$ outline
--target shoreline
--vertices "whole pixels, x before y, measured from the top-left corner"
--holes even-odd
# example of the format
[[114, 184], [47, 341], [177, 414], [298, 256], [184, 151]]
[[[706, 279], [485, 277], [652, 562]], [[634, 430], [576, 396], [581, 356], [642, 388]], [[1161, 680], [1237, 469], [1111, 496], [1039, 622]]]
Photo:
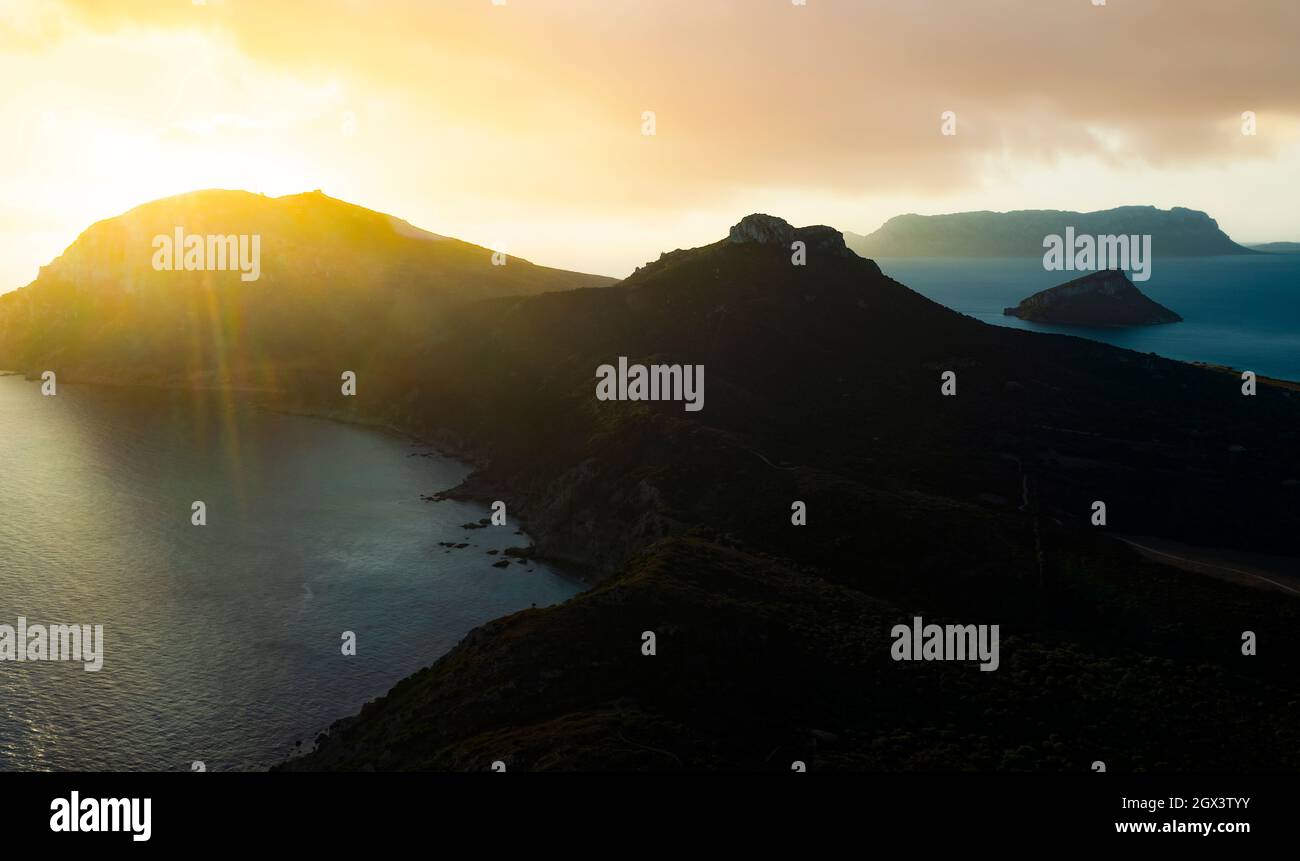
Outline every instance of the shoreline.
[[[490, 505], [501, 495], [482, 485], [481, 473], [491, 459], [483, 450], [461, 443], [453, 432], [445, 430], [431, 439], [426, 434], [379, 419], [365, 419], [328, 410], [316, 410], [299, 406], [285, 406], [258, 404], [259, 408], [286, 415], [331, 421], [345, 425], [387, 432], [433, 450], [437, 455], [458, 461], [470, 467], [470, 472], [458, 485], [430, 494], [426, 501], [438, 502], [446, 499]], [[539, 552], [528, 557], [555, 567], [561, 576], [587, 589], [598, 584], [612, 572], [602, 570], [593, 560], [558, 556]], [[516, 504], [508, 506], [509, 515], [534, 549], [539, 547], [538, 539], [546, 539], [545, 529], [528, 516], [526, 505]]]
[[[509, 505], [510, 515], [517, 527], [536, 548], [546, 539], [546, 530], [531, 517], [529, 501], [545, 501], [510, 485], [521, 477], [513, 474], [501, 480], [484, 472], [491, 461], [490, 453], [482, 448], [470, 445], [446, 428], [414, 428], [377, 417], [298, 403], [283, 403], [286, 392], [261, 389], [213, 388], [179, 385], [149, 385], [112, 383], [71, 379], [70, 384], [177, 393], [202, 391], [235, 397], [259, 409], [306, 418], [322, 419], [392, 434], [468, 465], [471, 470], [459, 484], [433, 494], [439, 498], [490, 504], [493, 499], [518, 499]], [[422, 659], [422, 668], [396, 681], [383, 693], [356, 707], [340, 703], [342, 715], [313, 734], [304, 733], [304, 741], [309, 738], [315, 741], [265, 767], [270, 768], [312, 753], [335, 734], [356, 722], [369, 704], [388, 696], [404, 681], [435, 666], [459, 646], [454, 646], [447, 653]], [[539, 553], [532, 557], [555, 567], [557, 573], [579, 586], [581, 592], [602, 580], [605, 572], [585, 570], [573, 560]], [[1221, 363], [1165, 359], [1214, 373], [1239, 377], [1241, 372]], [[1259, 384], [1287, 391], [1300, 391], [1300, 383], [1258, 375]], [[461, 637], [461, 644], [482, 626], [474, 626]], [[510, 617], [529, 608], [521, 608], [492, 621]]]
[[[470, 473], [458, 484], [445, 490], [437, 491], [422, 500], [438, 502], [450, 499], [490, 506], [489, 494], [468, 489], [487, 460], [485, 455], [471, 448], [450, 441], [450, 432], [444, 442], [435, 442], [416, 432], [379, 419], [367, 420], [320, 410], [262, 404], [255, 404], [257, 408], [284, 415], [335, 422], [344, 425], [389, 433], [417, 445], [429, 447], [438, 456], [457, 461], [470, 467]], [[477, 629], [518, 613], [541, 608], [531, 607], [516, 610], [471, 628], [446, 653], [430, 659], [429, 663], [412, 673], [399, 679], [382, 692], [367, 699], [352, 711], [334, 719], [310, 735], [312, 742], [265, 766], [268, 772], [282, 765], [312, 754], [338, 730], [345, 729], [356, 721], [367, 706], [388, 695], [404, 681], [414, 675], [428, 670], [453, 651]], [[607, 577], [592, 566], [584, 566], [567, 559], [557, 559], [545, 554], [532, 554], [527, 559], [547, 564], [559, 577], [577, 586], [579, 596]], [[530, 528], [526, 516], [514, 513], [517, 531], [528, 543], [529, 549], [537, 549], [536, 535]]]
[[[244, 389], [198, 389], [183, 386], [127, 385], [74, 379], [60, 381], [63, 385], [90, 389], [146, 392], [160, 396], [181, 395], [196, 391], [214, 395], [227, 395], [239, 408], [294, 418], [329, 421], [370, 432], [378, 432], [411, 444], [407, 456], [433, 457], [455, 462], [469, 470], [463, 478], [449, 486], [427, 485], [418, 498], [425, 502], [451, 499], [472, 504], [478, 511], [469, 515], [469, 522], [488, 517], [494, 496], [472, 492], [474, 476], [487, 460], [483, 454], [445, 439], [434, 438], [388, 421], [275, 403], [282, 392]], [[519, 613], [542, 607], [525, 603], [454, 634], [454, 641], [443, 654], [425, 653], [415, 656], [418, 667], [378, 686], [358, 702], [338, 702], [314, 725], [306, 725], [285, 738], [282, 746], [265, 760], [251, 760], [239, 769], [267, 771], [277, 764], [307, 755], [315, 749], [315, 741], [342, 723], [354, 719], [367, 705], [388, 695], [395, 687], [414, 674], [428, 669], [480, 628]], [[546, 566], [550, 573], [569, 584], [571, 597], [589, 590], [600, 578], [587, 569], [536, 551], [539, 536], [518, 506], [510, 505], [503, 541], [508, 550], [524, 551], [498, 557], [511, 559], [512, 567], [522, 571], [536, 563]], [[40, 380], [22, 372], [0, 372], [0, 377], [20, 377], [25, 382], [40, 384]], [[422, 515], [431, 526], [441, 515], [425, 510]], [[435, 565], [442, 554], [428, 554], [425, 559]], [[473, 533], [465, 531], [465, 538], [453, 540], [471, 540]], [[294, 745], [295, 738], [304, 741], [300, 748]], [[448, 524], [454, 528], [459, 519], [451, 519]]]
[[[490, 503], [499, 497], [496, 491], [483, 486], [482, 472], [491, 459], [487, 452], [466, 443], [452, 430], [442, 429], [432, 434], [403, 426], [378, 418], [367, 418], [328, 409], [274, 402], [288, 394], [281, 390], [253, 387], [222, 387], [172, 383], [130, 383], [91, 378], [73, 377], [59, 380], [61, 385], [78, 385], [159, 393], [198, 393], [214, 395], [222, 394], [241, 397], [251, 406], [286, 415], [328, 420], [348, 425], [386, 432], [433, 449], [439, 454], [460, 461], [472, 469], [460, 484], [431, 495], [443, 498]], [[531, 557], [560, 569], [566, 577], [589, 589], [614, 572], [600, 566], [596, 556], [556, 555], [542, 551]], [[539, 541], [533, 542], [539, 549], [551, 536], [529, 516], [526, 503], [508, 506], [518, 528]], [[19, 376], [30, 382], [38, 382], [40, 378], [27, 371], [0, 372], [0, 376]], [[526, 494], [518, 494], [520, 499], [526, 498]]]
[[[1183, 362], [1209, 371], [1232, 375], [1239, 379], [1244, 371], [1224, 364], [1196, 360]], [[1300, 391], [1300, 381], [1292, 381], [1279, 378], [1256, 374], [1256, 379], [1258, 383], [1275, 387], [1290, 391]]]

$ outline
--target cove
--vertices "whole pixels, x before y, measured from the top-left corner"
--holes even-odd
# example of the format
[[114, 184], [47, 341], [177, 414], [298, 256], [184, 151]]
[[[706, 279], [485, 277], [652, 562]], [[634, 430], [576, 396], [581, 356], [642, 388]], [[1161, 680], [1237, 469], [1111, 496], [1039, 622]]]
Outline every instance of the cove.
[[[546, 565], [529, 562], [494, 568], [504, 549], [533, 543], [513, 525], [466, 531], [461, 526], [489, 516], [487, 504], [420, 499], [461, 482], [470, 468], [399, 436], [320, 419], [284, 415], [193, 392], [161, 393], [60, 384], [57, 397], [41, 397], [39, 382], [0, 376], [0, 618], [103, 625], [103, 667], [96, 673], [68, 661], [5, 662], [0, 677], [0, 769], [188, 770], [198, 760], [210, 771], [264, 768], [311, 744], [318, 732], [449, 651], [471, 628], [521, 609], [564, 601], [581, 588]], [[208, 526], [191, 526], [190, 504], [205, 502]], [[348, 630], [356, 635], [356, 655], [343, 655], [340, 636]]]

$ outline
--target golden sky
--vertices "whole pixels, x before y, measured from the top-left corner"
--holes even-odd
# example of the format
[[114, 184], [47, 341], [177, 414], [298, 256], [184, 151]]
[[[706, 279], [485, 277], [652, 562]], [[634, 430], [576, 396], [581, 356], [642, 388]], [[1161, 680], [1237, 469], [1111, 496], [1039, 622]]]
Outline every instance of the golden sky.
[[[1093, 209], [1136, 203], [1205, 209], [1239, 242], [1300, 239], [1300, 3], [1291, 0], [1027, 0], [719, 0], [397, 0], [0, 0], [0, 188], [0, 292], [23, 285], [91, 223], [160, 197], [201, 188], [239, 188], [275, 195], [314, 190], [405, 218], [418, 226], [555, 266], [621, 276], [666, 250], [714, 241], [745, 213], [761, 211], [865, 234], [896, 213], [1028, 208]], [[1241, 112], [1257, 113], [1258, 134], [1241, 135]], [[941, 135], [941, 113], [957, 114], [957, 135]], [[642, 135], [644, 111], [656, 112], [656, 135]]]

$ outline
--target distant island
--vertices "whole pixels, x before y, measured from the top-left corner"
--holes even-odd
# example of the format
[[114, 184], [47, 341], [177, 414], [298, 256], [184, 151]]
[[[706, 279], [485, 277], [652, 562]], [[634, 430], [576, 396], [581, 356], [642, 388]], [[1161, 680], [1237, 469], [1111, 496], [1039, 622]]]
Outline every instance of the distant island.
[[1300, 254], [1300, 242], [1269, 242], [1271, 243], [1253, 244], [1247, 246], [1252, 250], [1265, 253], [1278, 254]]
[[1033, 322], [1088, 326], [1109, 327], [1162, 324], [1182, 322], [1181, 316], [1147, 297], [1132, 283], [1124, 272], [1117, 270], [1101, 270], [1036, 293], [1020, 302], [1018, 306], [1004, 309], [1004, 314]]
[[926, 216], [911, 214], [896, 216], [870, 235], [845, 234], [846, 245], [859, 255], [872, 258], [911, 257], [1025, 257], [1042, 256], [1044, 236], [1062, 235], [1069, 226], [1078, 234], [1101, 235], [1151, 235], [1154, 255], [1164, 257], [1194, 257], [1257, 253], [1231, 240], [1207, 213], [1178, 206], [1165, 211], [1152, 206], [1127, 206], [1093, 212], [1046, 210], [1022, 210], [1002, 213], [985, 211]]

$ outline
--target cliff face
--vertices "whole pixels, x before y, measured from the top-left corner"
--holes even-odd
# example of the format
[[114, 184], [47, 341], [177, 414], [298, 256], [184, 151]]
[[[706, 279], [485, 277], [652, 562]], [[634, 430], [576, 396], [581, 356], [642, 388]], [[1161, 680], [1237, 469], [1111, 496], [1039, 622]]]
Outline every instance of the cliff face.
[[1018, 306], [1004, 309], [1004, 314], [1035, 322], [1082, 326], [1111, 327], [1173, 323], [1182, 321], [1182, 317], [1141, 293], [1121, 270], [1102, 270], [1037, 293], [1021, 301]]
[[810, 254], [839, 257], [853, 256], [853, 252], [847, 247], [844, 234], [833, 228], [823, 225], [795, 228], [780, 218], [764, 214], [748, 215], [730, 229], [728, 241], [733, 244], [745, 244], [750, 243], [775, 246], [792, 250], [796, 241], [803, 243], [806, 251]]
[[1164, 210], [1148, 206], [1130, 206], [1088, 213], [1050, 210], [1027, 210], [1002, 213], [982, 211], [929, 216], [911, 214], [894, 217], [870, 235], [845, 234], [849, 247], [860, 255], [878, 258], [899, 257], [1030, 257], [1043, 255], [1043, 237], [1064, 234], [1069, 226], [1079, 235], [1152, 235], [1152, 250], [1157, 257], [1207, 256], [1255, 253], [1231, 240], [1207, 213], [1180, 207]]

